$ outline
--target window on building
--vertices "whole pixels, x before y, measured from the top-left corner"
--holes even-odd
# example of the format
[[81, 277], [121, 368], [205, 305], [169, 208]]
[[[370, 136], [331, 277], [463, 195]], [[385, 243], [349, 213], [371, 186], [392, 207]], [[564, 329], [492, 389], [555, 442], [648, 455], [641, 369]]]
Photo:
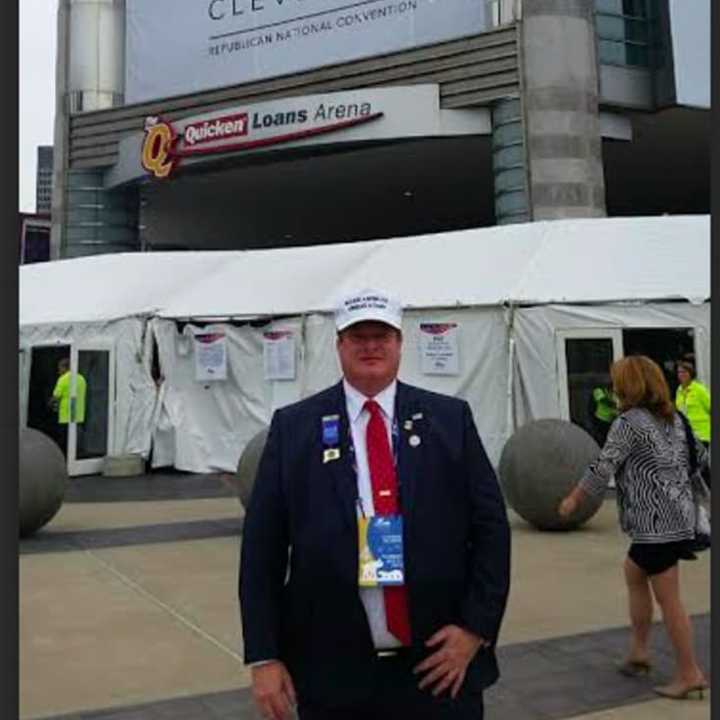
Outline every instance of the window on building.
[[39, 262], [44, 262], [50, 260], [50, 224], [47, 222], [38, 222], [26, 221], [23, 223], [20, 246], [20, 260], [21, 264], [29, 264]]
[[653, 19], [648, 0], [595, 0], [596, 24], [598, 39], [598, 48], [599, 62], [603, 64], [646, 67], [651, 67], [651, 42]]

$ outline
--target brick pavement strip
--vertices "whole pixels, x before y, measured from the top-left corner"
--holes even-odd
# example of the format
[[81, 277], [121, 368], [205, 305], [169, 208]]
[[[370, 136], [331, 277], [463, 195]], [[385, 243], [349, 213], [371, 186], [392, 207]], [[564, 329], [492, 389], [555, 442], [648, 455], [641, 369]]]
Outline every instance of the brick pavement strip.
[[[626, 650], [628, 638], [628, 628], [616, 628], [595, 632], [503, 646], [498, 651], [502, 674], [501, 680], [485, 694], [486, 718], [501, 720], [558, 720], [656, 699], [651, 687], [668, 678], [672, 670], [672, 654], [666, 634], [660, 624], [655, 624], [651, 644], [656, 668], [648, 678], [627, 679], [619, 675], [612, 664], [622, 658]], [[254, 710], [250, 690], [246, 689], [184, 698], [179, 698], [129, 707], [91, 711], [55, 716], [45, 720], [171, 720], [258, 720], [259, 716]], [[710, 613], [692, 617], [695, 641], [700, 663], [706, 672], [710, 673]]]
[[121, 478], [93, 476], [71, 478], [66, 490], [65, 501], [75, 503], [126, 502], [177, 499], [185, 500], [236, 496], [236, 490], [232, 484], [232, 477], [227, 474], [198, 474], [174, 472], [168, 473], [155, 472], [135, 477]]
[[241, 535], [243, 519], [239, 517], [221, 519], [166, 523], [120, 528], [73, 531], [62, 531], [42, 530], [38, 534], [27, 539], [21, 539], [19, 546], [19, 555], [62, 552], [179, 541], [192, 540]]

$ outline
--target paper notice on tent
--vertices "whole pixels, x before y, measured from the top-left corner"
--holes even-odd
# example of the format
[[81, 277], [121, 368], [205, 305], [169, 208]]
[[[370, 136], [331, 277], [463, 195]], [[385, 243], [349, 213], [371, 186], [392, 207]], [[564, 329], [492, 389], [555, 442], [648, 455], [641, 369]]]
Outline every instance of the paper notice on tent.
[[263, 351], [265, 380], [294, 380], [296, 375], [295, 356], [295, 336], [292, 330], [276, 330], [274, 331], [264, 331], [263, 336]]
[[194, 333], [194, 340], [196, 381], [203, 382], [227, 379], [227, 356], [226, 337], [224, 333]]
[[459, 357], [458, 338], [459, 328], [457, 323], [443, 323], [423, 322], [419, 324], [420, 336], [421, 367], [423, 374], [432, 375], [459, 375]]

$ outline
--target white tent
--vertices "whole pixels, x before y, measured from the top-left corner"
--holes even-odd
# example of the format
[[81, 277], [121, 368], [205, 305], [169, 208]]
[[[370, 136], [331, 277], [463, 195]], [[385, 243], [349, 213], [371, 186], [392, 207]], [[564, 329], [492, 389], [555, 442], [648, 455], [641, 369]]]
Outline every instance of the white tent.
[[[567, 366], [566, 343], [579, 339], [595, 341], [594, 354], [610, 351], [610, 360], [624, 351], [624, 331], [635, 329], [688, 333], [692, 337], [700, 376], [709, 381], [709, 219], [706, 215], [541, 222], [368, 242], [256, 251], [158, 253], [106, 255], [22, 267], [20, 283], [20, 327], [24, 399], [27, 405], [31, 348], [61, 344], [112, 349], [115, 380], [107, 453], [149, 453], [152, 440], [154, 465], [170, 464], [189, 471], [233, 470], [247, 441], [269, 420], [273, 409], [332, 383], [338, 378], [331, 311], [336, 298], [345, 291], [378, 286], [400, 297], [405, 307], [402, 380], [468, 399], [493, 462], [516, 424], [536, 417], [571, 417], [574, 369]], [[428, 353], [420, 323], [455, 323], [457, 373], [443, 375], [428, 367]], [[226, 380], [197, 381], [197, 331], [223, 333], [227, 370]], [[279, 330], [292, 332], [295, 370], [293, 379], [266, 380], [270, 348], [278, 348], [265, 333]], [[149, 371], [155, 342], [164, 380], [158, 391]]]

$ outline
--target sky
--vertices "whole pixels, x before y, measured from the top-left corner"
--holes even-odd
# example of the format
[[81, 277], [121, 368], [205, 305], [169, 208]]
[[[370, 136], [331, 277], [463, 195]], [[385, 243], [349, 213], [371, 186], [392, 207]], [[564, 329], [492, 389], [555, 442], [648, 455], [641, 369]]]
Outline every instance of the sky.
[[55, 61], [57, 0], [22, 0], [18, 4], [19, 10], [19, 211], [24, 212], [35, 212], [35, 180], [38, 145], [52, 145], [55, 97]]

